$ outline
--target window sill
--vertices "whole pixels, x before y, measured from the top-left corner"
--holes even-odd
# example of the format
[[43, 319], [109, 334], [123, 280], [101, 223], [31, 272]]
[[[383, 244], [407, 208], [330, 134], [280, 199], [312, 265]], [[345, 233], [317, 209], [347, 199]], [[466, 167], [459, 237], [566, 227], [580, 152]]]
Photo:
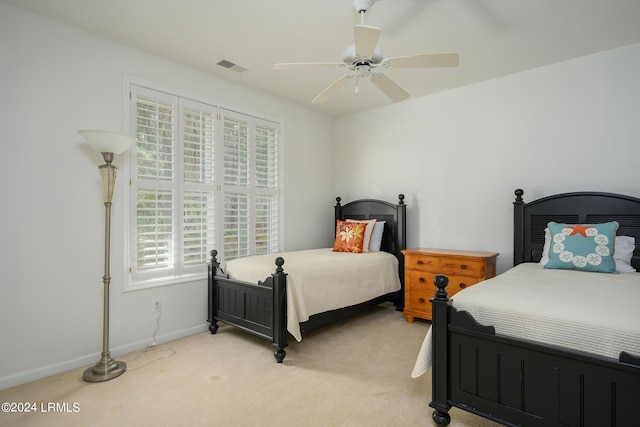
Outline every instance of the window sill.
[[194, 274], [176, 277], [152, 279], [148, 280], [134, 282], [130, 282], [123, 287], [123, 292], [129, 292], [166, 286], [179, 285], [189, 283], [202, 281], [207, 279], [207, 273], [197, 273], [199, 274]]

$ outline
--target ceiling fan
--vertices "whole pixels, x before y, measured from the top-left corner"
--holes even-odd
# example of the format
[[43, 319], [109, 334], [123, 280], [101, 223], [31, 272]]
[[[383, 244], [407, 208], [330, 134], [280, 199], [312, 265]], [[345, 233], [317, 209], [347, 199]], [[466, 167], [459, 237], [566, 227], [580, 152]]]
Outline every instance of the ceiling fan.
[[456, 67], [460, 61], [457, 53], [427, 54], [385, 58], [377, 44], [381, 32], [380, 28], [364, 25], [364, 15], [376, 0], [354, 0], [354, 6], [361, 19], [360, 25], [354, 25], [354, 44], [346, 48], [343, 53], [343, 62], [278, 63], [273, 65], [275, 70], [288, 69], [338, 68], [347, 68], [350, 72], [340, 77], [330, 85], [311, 102], [316, 103], [323, 103], [329, 99], [350, 79], [356, 79], [356, 94], [358, 91], [358, 79], [367, 78], [395, 103], [410, 97], [408, 93], [379, 70], [386, 68], [420, 68], [443, 67]]

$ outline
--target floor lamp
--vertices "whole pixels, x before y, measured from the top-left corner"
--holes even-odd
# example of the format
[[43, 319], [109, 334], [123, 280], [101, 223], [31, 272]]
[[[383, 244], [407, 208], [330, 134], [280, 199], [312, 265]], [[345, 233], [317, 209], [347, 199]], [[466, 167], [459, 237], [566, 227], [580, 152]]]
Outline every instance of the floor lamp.
[[104, 204], [106, 209], [105, 224], [105, 244], [103, 285], [104, 289], [103, 306], [103, 349], [100, 361], [95, 365], [85, 370], [83, 376], [84, 380], [90, 382], [98, 382], [110, 380], [123, 374], [126, 369], [126, 363], [121, 361], [115, 361], [110, 357], [109, 344], [109, 287], [111, 279], [110, 274], [110, 240], [111, 208], [116, 181], [117, 167], [111, 164], [115, 156], [125, 151], [136, 141], [135, 137], [114, 132], [98, 130], [79, 130], [79, 134], [84, 137], [93, 149], [102, 154], [106, 164], [99, 166]]

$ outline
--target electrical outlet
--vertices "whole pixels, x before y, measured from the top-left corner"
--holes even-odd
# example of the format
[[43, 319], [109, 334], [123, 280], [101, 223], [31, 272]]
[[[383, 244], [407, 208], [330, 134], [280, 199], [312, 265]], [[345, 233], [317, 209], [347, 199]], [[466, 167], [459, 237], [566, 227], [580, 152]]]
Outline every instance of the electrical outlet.
[[161, 303], [159, 299], [155, 300], [154, 299], [153, 306], [153, 313], [159, 313], [161, 310]]

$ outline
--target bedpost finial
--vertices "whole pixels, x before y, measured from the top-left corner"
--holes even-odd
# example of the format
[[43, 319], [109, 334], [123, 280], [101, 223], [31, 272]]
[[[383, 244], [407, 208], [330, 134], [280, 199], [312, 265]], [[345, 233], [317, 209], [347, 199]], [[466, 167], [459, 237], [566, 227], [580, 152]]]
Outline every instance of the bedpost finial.
[[284, 260], [282, 257], [277, 257], [275, 261], [276, 267], [277, 265], [276, 272], [277, 273], [281, 273], [284, 271], [282, 267], [285, 261]]
[[434, 281], [435, 286], [439, 289], [435, 293], [435, 298], [433, 299], [440, 300], [447, 300], [448, 295], [445, 289], [449, 282], [449, 278], [445, 275], [440, 274], [435, 276]]
[[210, 265], [217, 269], [220, 265], [218, 259], [217, 260], [218, 251], [214, 249], [210, 251], [211, 258], [209, 262]]
[[337, 198], [336, 196], [336, 206], [340, 206], [341, 199], [342, 198], [338, 196]]
[[521, 204], [523, 203], [523, 199], [522, 197], [524, 193], [525, 192], [521, 189], [516, 189], [514, 193], [515, 193], [516, 198], [514, 203]]
[[398, 197], [400, 206], [404, 204], [404, 200], [405, 196], [404, 194], [399, 194]]

